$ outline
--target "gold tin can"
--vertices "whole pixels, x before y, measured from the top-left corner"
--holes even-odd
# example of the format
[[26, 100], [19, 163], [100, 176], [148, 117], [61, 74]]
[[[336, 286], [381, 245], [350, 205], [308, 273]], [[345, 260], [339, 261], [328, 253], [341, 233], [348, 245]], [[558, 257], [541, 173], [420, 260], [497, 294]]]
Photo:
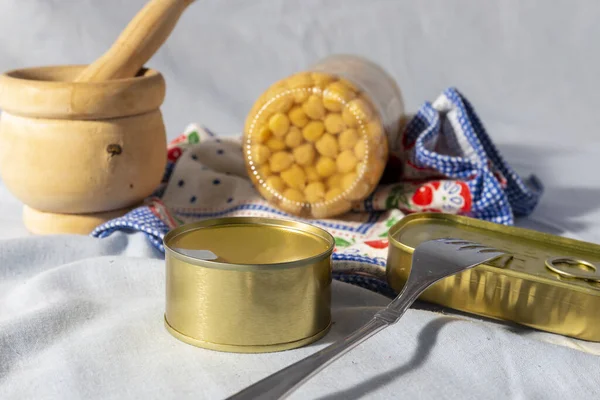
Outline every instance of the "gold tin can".
[[389, 244], [387, 270], [387, 279], [393, 290], [400, 291], [409, 275], [414, 248], [421, 242], [432, 239], [448, 237], [468, 240], [505, 251], [508, 255], [459, 274], [443, 279], [424, 292], [420, 299], [461, 311], [495, 319], [510, 321], [540, 330], [595, 342], [600, 341], [600, 245], [593, 244], [521, 228], [497, 224], [462, 216], [432, 213], [421, 213], [407, 216], [389, 230]]
[[178, 227], [167, 234], [164, 239], [166, 254], [166, 298], [165, 325], [172, 335], [188, 344], [219, 351], [250, 353], [280, 351], [303, 346], [318, 340], [326, 334], [331, 324], [331, 257], [334, 247], [334, 239], [328, 232], [308, 224], [286, 220], [248, 217], [232, 217], [207, 220]]

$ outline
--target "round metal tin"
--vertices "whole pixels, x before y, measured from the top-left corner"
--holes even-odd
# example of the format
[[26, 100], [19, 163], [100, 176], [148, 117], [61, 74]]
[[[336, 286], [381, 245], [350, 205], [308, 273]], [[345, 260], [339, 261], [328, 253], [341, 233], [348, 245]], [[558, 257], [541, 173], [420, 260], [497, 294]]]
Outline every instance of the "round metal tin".
[[331, 324], [331, 257], [334, 247], [334, 239], [328, 232], [309, 224], [287, 220], [251, 217], [231, 217], [207, 220], [179, 227], [169, 232], [164, 239], [166, 254], [166, 298], [165, 325], [173, 336], [191, 345], [221, 351], [244, 353], [273, 352], [300, 347], [318, 340], [326, 334]]

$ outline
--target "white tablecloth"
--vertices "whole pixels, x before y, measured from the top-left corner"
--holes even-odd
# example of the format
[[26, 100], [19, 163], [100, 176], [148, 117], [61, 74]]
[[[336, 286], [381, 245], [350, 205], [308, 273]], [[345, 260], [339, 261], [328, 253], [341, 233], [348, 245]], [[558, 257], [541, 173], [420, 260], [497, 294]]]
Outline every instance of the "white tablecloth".
[[[527, 220], [520, 224], [600, 243], [600, 156], [597, 36], [598, 2], [526, 2], [406, 2], [395, 0], [263, 0], [203, 0], [191, 5], [166, 44], [148, 65], [163, 72], [168, 88], [163, 110], [171, 139], [189, 122], [200, 121], [219, 133], [238, 131], [254, 99], [273, 81], [304, 68], [330, 53], [351, 52], [367, 56], [389, 70], [401, 85], [409, 111], [414, 111], [426, 100], [433, 100], [446, 86], [455, 85], [472, 101], [493, 139], [511, 165], [524, 174], [535, 171], [547, 188], [534, 217], [558, 226], [554, 228]], [[334, 326], [328, 337], [313, 346], [287, 352], [261, 355], [237, 355], [201, 350], [175, 340], [163, 329], [164, 289], [163, 262], [140, 235], [116, 234], [104, 240], [72, 236], [30, 237], [21, 223], [21, 205], [0, 184], [0, 399], [221, 399], [337, 339], [372, 316], [388, 300], [364, 290], [339, 283], [334, 285]], [[442, 314], [425, 310], [421, 303], [394, 326], [377, 335], [315, 377], [292, 397], [296, 399], [414, 398], [435, 399], [600, 399], [600, 345], [447, 312]], [[4, 70], [27, 66], [89, 62], [102, 54], [145, 0], [61, 1], [32, 0], [0, 0], [0, 68]]]
[[[254, 355], [220, 353], [196, 348], [177, 341], [163, 328], [164, 292], [164, 263], [141, 234], [129, 235], [118, 233], [106, 239], [72, 236], [35, 237], [27, 234], [20, 219], [21, 204], [2, 187], [0, 196], [0, 399], [120, 399], [131, 398], [216, 399], [223, 398], [339, 338], [371, 317], [388, 300], [365, 290], [335, 281], [333, 310], [335, 325], [326, 338], [310, 347], [279, 353]], [[380, 333], [335, 363], [298, 390], [292, 399], [323, 398], [331, 399], [376, 398], [454, 398], [458, 399], [559, 398], [597, 399], [600, 392], [600, 345], [467, 316], [447, 310], [442, 314], [434, 307], [419, 303], [396, 325]], [[600, 154], [594, 149], [527, 147], [534, 153], [526, 158], [520, 146], [502, 146], [510, 162], [523, 170], [530, 168], [539, 173], [548, 189], [534, 217], [570, 229], [566, 234], [597, 242], [600, 237], [600, 213], [597, 207], [600, 182], [595, 175]], [[549, 227], [522, 220], [520, 224], [553, 231]], [[577, 164], [580, 172], [569, 170]]]

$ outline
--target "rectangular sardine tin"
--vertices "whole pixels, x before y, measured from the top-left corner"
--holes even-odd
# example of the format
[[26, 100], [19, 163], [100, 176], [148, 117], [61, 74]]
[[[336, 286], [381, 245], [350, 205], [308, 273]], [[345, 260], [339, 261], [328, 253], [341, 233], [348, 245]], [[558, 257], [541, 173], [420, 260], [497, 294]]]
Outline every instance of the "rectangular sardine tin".
[[410, 271], [413, 250], [421, 242], [432, 239], [450, 237], [472, 241], [504, 251], [508, 255], [459, 274], [441, 280], [424, 292], [420, 299], [461, 311], [491, 318], [510, 321], [540, 330], [595, 342], [600, 341], [600, 245], [570, 239], [526, 229], [502, 225], [463, 216], [435, 213], [420, 213], [407, 216], [389, 230], [389, 243], [387, 270], [387, 280], [397, 292], [402, 288]]

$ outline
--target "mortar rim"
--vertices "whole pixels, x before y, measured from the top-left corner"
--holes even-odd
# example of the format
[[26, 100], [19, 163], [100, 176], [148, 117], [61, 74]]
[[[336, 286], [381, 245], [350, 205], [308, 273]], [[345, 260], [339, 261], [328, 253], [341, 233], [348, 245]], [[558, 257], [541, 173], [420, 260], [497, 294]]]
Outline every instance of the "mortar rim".
[[135, 77], [114, 79], [104, 81], [82, 82], [55, 80], [50, 80], [28, 79], [16, 76], [14, 74], [21, 72], [40, 70], [51, 70], [64, 69], [83, 70], [88, 64], [50, 64], [49, 65], [22, 67], [24, 68], [16, 68], [5, 71], [0, 74], [0, 77], [7, 78], [11, 80], [27, 82], [36, 82], [44, 84], [57, 85], [65, 84], [85, 86], [102, 86], [108, 84], [120, 83], [125, 84], [134, 82], [146, 81], [162, 77], [162, 73], [158, 70], [152, 68], [144, 67], [140, 70], [146, 71], [144, 75], [136, 75]]
[[22, 117], [35, 118], [78, 120], [101, 120], [134, 116], [158, 110], [164, 101], [166, 93], [166, 85], [163, 75], [157, 70], [145, 67], [143, 76], [97, 82], [74, 82], [73, 80], [86, 65], [73, 65], [65, 64], [28, 67], [9, 70], [0, 75], [0, 108], [4, 112]]

